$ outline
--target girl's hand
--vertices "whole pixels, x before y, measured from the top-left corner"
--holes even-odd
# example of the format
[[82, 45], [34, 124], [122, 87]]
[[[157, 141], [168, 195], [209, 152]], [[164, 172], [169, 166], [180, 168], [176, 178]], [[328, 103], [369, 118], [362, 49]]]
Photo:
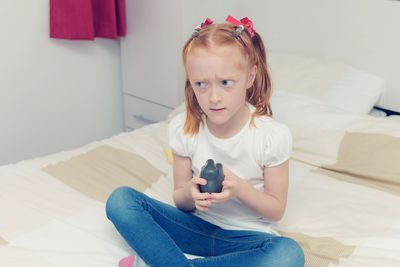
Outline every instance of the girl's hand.
[[222, 184], [223, 185], [222, 192], [220, 193], [211, 193], [211, 203], [221, 203], [229, 199], [234, 198], [239, 196], [240, 190], [245, 182], [245, 181], [233, 173], [228, 169], [225, 168], [224, 171], [225, 178]]
[[211, 196], [210, 193], [204, 192], [206, 193], [201, 193], [199, 189], [199, 185], [205, 185], [207, 182], [207, 180], [203, 178], [198, 177], [194, 177], [190, 180], [192, 181], [191, 191], [191, 195], [195, 203], [196, 210], [197, 209], [201, 211], [207, 211], [209, 206], [212, 204], [211, 199], [210, 200]]

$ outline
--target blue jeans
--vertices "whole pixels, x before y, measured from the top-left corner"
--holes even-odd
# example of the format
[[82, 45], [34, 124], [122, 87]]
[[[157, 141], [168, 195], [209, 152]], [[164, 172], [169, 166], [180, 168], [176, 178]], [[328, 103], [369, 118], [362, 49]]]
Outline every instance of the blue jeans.
[[[304, 254], [299, 245], [291, 239], [257, 231], [225, 230], [201, 219], [188, 212], [183, 211], [149, 197], [142, 193], [128, 187], [119, 187], [111, 194], [106, 204], [107, 217], [111, 220], [121, 235], [146, 263], [151, 266], [164, 267], [205, 266], [209, 267], [216, 266], [220, 267], [227, 266], [253, 266], [304, 266]], [[190, 259], [186, 258], [184, 253], [202, 256], [204, 258]]]

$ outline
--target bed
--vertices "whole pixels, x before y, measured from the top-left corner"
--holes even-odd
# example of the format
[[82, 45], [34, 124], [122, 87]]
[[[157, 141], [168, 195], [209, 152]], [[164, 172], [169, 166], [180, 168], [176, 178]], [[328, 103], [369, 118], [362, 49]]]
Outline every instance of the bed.
[[[379, 78], [343, 65], [308, 58], [271, 53], [271, 72], [273, 76], [275, 89], [272, 104], [275, 118], [290, 126], [294, 139], [292, 156], [290, 160], [290, 178], [288, 206], [284, 217], [279, 223], [280, 234], [296, 239], [305, 251], [307, 266], [400, 266], [400, 121], [399, 116], [377, 117], [369, 115], [369, 111], [377, 104], [384, 90], [384, 82]], [[0, 266], [83, 267], [117, 266], [119, 259], [133, 252], [106, 218], [103, 205], [112, 190], [121, 185], [132, 186], [164, 202], [172, 203], [172, 160], [167, 141], [167, 131], [168, 121], [182, 110], [182, 106], [174, 110], [167, 119], [130, 132], [124, 132], [110, 138], [88, 144], [79, 148], [0, 167]]]

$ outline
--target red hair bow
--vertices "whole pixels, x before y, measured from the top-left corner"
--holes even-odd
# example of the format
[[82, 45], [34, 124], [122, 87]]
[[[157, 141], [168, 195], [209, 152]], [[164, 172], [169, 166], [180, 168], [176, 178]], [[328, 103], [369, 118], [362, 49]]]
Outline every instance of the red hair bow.
[[203, 22], [201, 23], [200, 28], [202, 29], [207, 26], [212, 24], [213, 22], [214, 21], [209, 18], [208, 18]]
[[244, 26], [248, 32], [251, 38], [254, 36], [255, 32], [255, 30], [253, 26], [253, 22], [247, 17], [242, 18], [240, 21], [239, 21], [233, 17], [232, 16], [228, 16], [226, 19], [226, 21], [233, 24], [237, 26]]

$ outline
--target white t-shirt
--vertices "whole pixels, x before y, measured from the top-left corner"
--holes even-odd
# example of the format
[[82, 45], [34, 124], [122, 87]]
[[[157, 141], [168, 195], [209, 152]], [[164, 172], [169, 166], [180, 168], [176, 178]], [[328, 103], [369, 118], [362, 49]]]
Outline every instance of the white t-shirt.
[[[178, 155], [191, 158], [192, 164], [193, 176], [199, 176], [202, 166], [206, 163], [207, 159], [212, 159], [217, 163], [222, 163], [222, 165], [252, 185], [258, 190], [263, 191], [264, 184], [263, 173], [264, 166], [269, 167], [276, 166], [284, 162], [289, 159], [292, 147], [292, 137], [289, 129], [284, 125], [267, 116], [255, 117], [254, 121], [254, 125], [250, 125], [251, 117], [240, 131], [232, 137], [226, 139], [222, 139], [215, 136], [210, 132], [205, 121], [200, 126], [198, 134], [191, 136], [183, 133], [183, 127], [185, 119], [185, 113], [183, 112], [172, 119], [169, 126], [169, 144], [172, 150]], [[231, 199], [222, 203], [211, 205], [206, 213], [198, 210], [193, 211], [195, 215], [207, 221], [224, 229], [241, 230], [254, 230], [277, 234], [274, 230], [274, 222], [267, 220], [243, 204], [237, 199]], [[248, 105], [252, 114], [255, 110], [254, 106]]]

